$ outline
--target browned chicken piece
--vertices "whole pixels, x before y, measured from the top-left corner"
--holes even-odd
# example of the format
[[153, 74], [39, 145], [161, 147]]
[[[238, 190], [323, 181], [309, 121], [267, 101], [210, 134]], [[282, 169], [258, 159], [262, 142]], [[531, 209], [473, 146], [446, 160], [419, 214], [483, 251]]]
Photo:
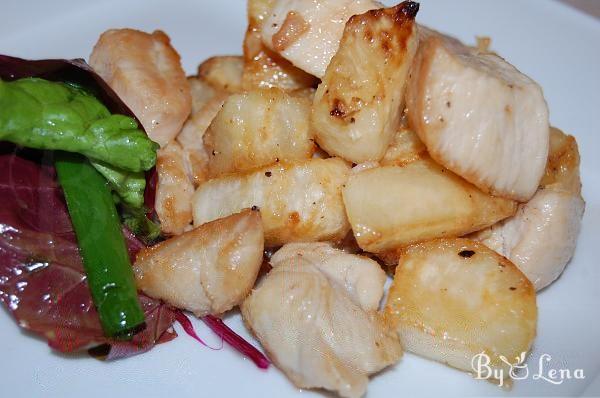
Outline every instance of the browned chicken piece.
[[242, 171], [246, 171], [281, 161], [298, 161], [311, 158], [315, 148], [313, 137], [309, 124], [311, 102], [303, 96], [289, 94], [278, 88], [258, 89], [230, 96], [211, 123], [204, 136], [204, 144], [209, 154], [209, 171], [211, 177]]
[[273, 268], [241, 306], [244, 321], [261, 343], [273, 361], [290, 379], [298, 388], [323, 388], [335, 392], [344, 397], [360, 397], [365, 393], [370, 375], [399, 360], [402, 354], [402, 348], [398, 338], [376, 308], [383, 294], [384, 273], [374, 261], [337, 250], [324, 243], [300, 243], [286, 245], [272, 256], [271, 261]]
[[209, 157], [204, 144], [203, 137], [208, 127], [218, 112], [229, 95], [221, 89], [215, 88], [203, 79], [191, 76], [188, 80], [192, 89], [192, 114], [185, 123], [177, 137], [177, 141], [183, 148], [191, 171], [192, 181], [196, 187], [208, 178], [208, 167]]
[[214, 87], [229, 93], [234, 93], [242, 91], [242, 75], [244, 64], [244, 60], [242, 56], [215, 56], [204, 61], [198, 68], [198, 77], [207, 82]]
[[331, 243], [321, 242], [313, 243], [288, 243], [271, 256], [270, 263], [275, 265], [293, 261], [299, 257], [316, 265], [323, 274], [333, 283], [345, 290], [349, 297], [364, 310], [378, 310], [384, 291], [384, 286], [386, 279], [386, 274], [374, 260], [336, 248]]
[[156, 31], [151, 34], [131, 29], [113, 29], [103, 33], [96, 44], [90, 57], [90, 64], [136, 115], [151, 139], [164, 147], [177, 135], [191, 111], [191, 98], [190, 89], [180, 62], [180, 57], [170, 44], [169, 38], [163, 31]]
[[404, 107], [403, 100], [406, 81], [418, 44], [417, 28], [414, 19], [418, 10], [418, 3], [407, 1], [395, 7], [368, 11], [363, 14], [353, 16], [347, 23], [337, 52], [331, 61], [315, 95], [313, 106], [312, 121], [318, 145], [332, 155], [336, 155], [355, 163], [380, 160], [384, 155], [395, 133], [399, 127]]
[[403, 346], [406, 350], [464, 371], [473, 372], [472, 363], [482, 352], [490, 358], [489, 367], [494, 370], [502, 369], [505, 378], [509, 375], [509, 364], [515, 364], [524, 358], [531, 347], [536, 333], [537, 318], [536, 295], [532, 284], [518, 268], [508, 260], [481, 244], [467, 239], [439, 239], [411, 246], [403, 250], [387, 300], [385, 311], [388, 318], [399, 335]]
[[572, 136], [565, 135], [562, 131], [552, 128], [550, 142], [550, 152], [545, 174], [539, 190], [529, 202], [520, 205], [515, 216], [474, 234], [472, 238], [478, 240], [512, 261], [532, 282], [537, 290], [543, 289], [559, 277], [574, 254], [586, 203], [581, 196], [581, 182], [579, 174], [579, 154], [576, 139]]
[[165, 147], [160, 149], [157, 154], [156, 170], [158, 175], [158, 179], [156, 188], [155, 209], [161, 223], [161, 231], [166, 234], [171, 235], [178, 235], [191, 228], [192, 218], [192, 205], [191, 201], [194, 193], [194, 189], [185, 152], [177, 142], [173, 141]]
[[514, 214], [517, 205], [514, 201], [485, 194], [476, 187], [429, 159], [425, 158], [400, 166], [368, 167], [356, 173], [352, 173], [343, 190], [343, 196], [347, 214], [359, 246], [364, 250], [375, 253], [385, 253], [413, 243], [443, 237], [457, 237], [489, 226]]
[[346, 22], [354, 15], [361, 14], [369, 10], [383, 7], [378, 1], [369, 0], [271, 0], [269, 13], [265, 15], [265, 20], [262, 35], [263, 43], [269, 48], [292, 63], [297, 67], [315, 76], [322, 78], [328, 65], [338, 48]]
[[138, 255], [134, 265], [134, 271], [138, 288], [150, 297], [160, 299], [176, 307], [190, 311], [199, 317], [210, 314], [217, 315], [225, 312], [242, 302], [252, 289], [262, 263], [264, 244], [263, 228], [258, 211], [245, 210], [239, 213], [205, 224], [200, 227], [142, 250]]
[[244, 63], [242, 83], [243, 88], [247, 90], [258, 88], [278, 87], [285, 90], [293, 90], [316, 86], [317, 78], [297, 68], [263, 44], [262, 37], [263, 26], [274, 5], [277, 0], [248, 0], [248, 26], [244, 41]]
[[280, 162], [273, 165], [247, 172], [223, 176], [206, 181], [198, 187], [193, 198], [194, 225], [199, 225], [250, 207], [256, 206], [260, 209], [265, 230], [265, 240], [268, 247], [277, 246], [291, 242], [306, 242], [327, 240], [336, 241], [343, 238], [350, 229], [343, 205], [341, 191], [350, 171], [349, 166], [338, 157], [328, 159], [312, 159], [301, 162], [290, 163]]
[[191, 113], [190, 117], [202, 110], [210, 101], [221, 94], [227, 95], [221, 89], [214, 86], [204, 79], [197, 76], [191, 76], [187, 78], [191, 93], [192, 103]]
[[407, 91], [407, 103], [409, 127], [417, 133], [426, 146], [433, 159], [486, 192], [523, 202], [528, 200], [534, 195], [543, 175], [548, 153], [549, 131], [548, 110], [541, 88], [533, 81], [497, 55], [465, 46], [457, 40], [420, 26], [420, 46], [411, 71], [412, 76]]

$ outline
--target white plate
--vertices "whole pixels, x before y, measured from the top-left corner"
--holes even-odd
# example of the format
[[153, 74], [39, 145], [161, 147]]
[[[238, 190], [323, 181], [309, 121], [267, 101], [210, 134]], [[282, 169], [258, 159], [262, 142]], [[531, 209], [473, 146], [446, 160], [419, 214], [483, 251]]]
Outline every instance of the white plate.
[[[418, 21], [473, 43], [475, 34], [491, 36], [495, 50], [542, 85], [551, 111], [551, 123], [578, 137], [582, 160], [583, 193], [587, 206], [576, 255], [562, 277], [538, 296], [539, 315], [538, 336], [529, 362], [531, 374], [537, 372], [539, 358], [545, 352], [553, 357], [548, 366], [556, 368], [583, 369], [585, 380], [566, 380], [559, 385], [532, 378], [516, 382], [512, 392], [506, 392], [484, 381], [473, 380], [469, 375], [408, 354], [397, 365], [375, 377], [369, 385], [368, 396], [547, 395], [582, 395], [600, 371], [600, 265], [595, 250], [600, 242], [600, 47], [600, 22], [557, 3], [543, 0], [501, 2], [495, 1], [423, 0]], [[5, 310], [0, 310], [0, 395], [14, 397], [53, 396], [68, 397], [173, 396], [180, 398], [242, 395], [246, 397], [283, 396], [312, 396], [313, 392], [298, 392], [275, 367], [263, 373], [228, 347], [217, 353], [204, 348], [178, 330], [180, 337], [143, 355], [111, 363], [103, 363], [87, 357], [65, 357], [52, 352], [42, 341], [21, 332]], [[38, 1], [30, 0], [3, 0], [0, 29], [0, 53], [32, 58], [88, 57], [99, 34], [108, 28], [131, 27], [145, 30], [164, 29], [182, 56], [186, 70], [193, 74], [199, 61], [216, 54], [239, 54], [245, 25], [245, 0], [202, 1], [108, 0], [91, 2], [71, 0]], [[245, 337], [250, 337], [235, 314], [227, 317], [227, 322]], [[196, 322], [198, 332], [209, 341], [214, 338], [202, 323]], [[586, 394], [600, 395], [600, 383], [598, 379]]]

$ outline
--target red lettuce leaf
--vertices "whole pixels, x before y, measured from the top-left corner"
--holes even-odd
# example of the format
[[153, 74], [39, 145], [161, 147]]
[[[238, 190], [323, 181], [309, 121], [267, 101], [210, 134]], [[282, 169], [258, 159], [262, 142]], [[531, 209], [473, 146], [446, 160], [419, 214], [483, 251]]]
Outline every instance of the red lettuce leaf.
[[[129, 341], [112, 340], [104, 337], [97, 313], [90, 295], [73, 231], [61, 190], [57, 185], [53, 168], [42, 163], [44, 155], [34, 151], [18, 151], [4, 144], [0, 150], [0, 261], [0, 299], [21, 327], [45, 337], [52, 348], [62, 352], [70, 352], [101, 345], [107, 347], [106, 358], [113, 359], [134, 355], [148, 350], [158, 343], [168, 341], [177, 336], [172, 327], [175, 318], [175, 310], [156, 300], [140, 295], [140, 300], [146, 316], [146, 326]], [[132, 258], [143, 245], [130, 232], [124, 232]]]
[[[106, 357], [110, 359], [124, 357], [146, 351], [155, 344], [168, 341], [177, 336], [172, 327], [175, 317], [174, 309], [140, 294], [140, 300], [146, 316], [146, 326], [129, 341], [110, 340], [104, 337], [86, 282], [74, 234], [62, 192], [57, 183], [49, 152], [22, 150], [17, 153], [13, 144], [0, 143], [0, 244], [0, 299], [15, 318], [20, 326], [45, 337], [50, 346], [62, 352], [69, 352], [100, 345], [106, 348]], [[28, 77], [37, 77], [55, 81], [65, 81], [78, 84], [93, 92], [113, 112], [137, 118], [112, 89], [82, 59], [70, 60], [57, 59], [34, 61], [0, 55], [0, 80], [13, 80]], [[128, 231], [124, 231], [131, 258], [144, 246]]]

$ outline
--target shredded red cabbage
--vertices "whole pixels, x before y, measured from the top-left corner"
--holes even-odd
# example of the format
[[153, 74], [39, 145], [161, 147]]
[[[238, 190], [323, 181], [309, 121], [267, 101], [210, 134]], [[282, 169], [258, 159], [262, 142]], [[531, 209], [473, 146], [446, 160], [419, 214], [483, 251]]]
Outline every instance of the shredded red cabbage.
[[[228, 343], [232, 347], [243, 355], [249, 358], [261, 369], [268, 369], [270, 362], [261, 352], [227, 326], [220, 318], [209, 315], [202, 318], [205, 324], [224, 341]], [[193, 326], [188, 317], [180, 310], [176, 315], [176, 320], [182, 327], [187, 334], [198, 341], [203, 345], [214, 350], [219, 350], [223, 347], [215, 348], [209, 346], [197, 335]]]
[[268, 369], [270, 362], [266, 356], [227, 326], [220, 318], [209, 315], [202, 318], [205, 324], [231, 346], [236, 350], [252, 360], [260, 369]]
[[188, 335], [196, 340], [206, 347], [212, 350], [221, 350], [223, 347], [223, 338], [221, 341], [221, 347], [212, 347], [206, 343], [197, 335], [193, 326], [191, 322], [187, 316], [181, 311], [177, 311], [175, 315], [176, 321], [181, 325], [184, 330]]

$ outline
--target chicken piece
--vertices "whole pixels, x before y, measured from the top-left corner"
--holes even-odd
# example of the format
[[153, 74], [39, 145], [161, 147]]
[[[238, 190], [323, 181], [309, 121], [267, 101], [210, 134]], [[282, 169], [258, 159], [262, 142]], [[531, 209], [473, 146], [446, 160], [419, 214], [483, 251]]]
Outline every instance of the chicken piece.
[[223, 93], [222, 90], [214, 86], [204, 79], [197, 76], [192, 76], [187, 78], [190, 89], [192, 101], [191, 116], [200, 111], [213, 99]]
[[365, 310], [377, 311], [383, 294], [386, 275], [376, 262], [366, 257], [348, 253], [342, 250], [334, 248], [330, 243], [318, 242], [316, 243], [291, 243], [287, 244], [277, 251], [270, 259], [270, 263], [274, 266], [288, 262], [292, 262], [296, 258], [301, 257], [305, 260], [316, 265], [319, 270], [333, 283], [346, 290], [347, 294], [355, 303]]
[[399, 360], [402, 354], [402, 349], [398, 338], [375, 308], [383, 293], [383, 273], [376, 263], [357, 256], [347, 254], [321, 243], [285, 246], [271, 258], [273, 268], [241, 306], [244, 321], [261, 343], [272, 360], [290, 379], [298, 388], [322, 388], [336, 392], [344, 397], [360, 397], [365, 393], [368, 381], [368, 376]]
[[204, 147], [193, 147], [185, 145], [187, 139], [191, 134], [199, 131], [198, 127], [193, 125], [194, 122], [201, 123], [199, 119], [191, 120], [187, 120], [185, 129], [179, 134], [181, 138], [176, 141], [181, 145], [184, 146], [183, 152], [186, 157], [186, 163], [189, 169], [192, 182], [194, 187], [198, 187], [200, 184], [208, 179], [208, 165], [209, 157]]
[[420, 42], [407, 91], [407, 103], [409, 127], [419, 135], [433, 159], [486, 192], [524, 202], [533, 196], [543, 175], [548, 153], [549, 131], [548, 110], [541, 88], [533, 81], [497, 55], [488, 53], [480, 53], [477, 49], [465, 46], [456, 40], [420, 26]]
[[404, 90], [407, 78], [418, 44], [417, 29], [414, 20], [419, 8], [418, 3], [407, 1], [394, 7], [372, 10], [360, 15], [353, 16], [347, 23], [337, 52], [331, 61], [315, 95], [313, 106], [312, 121], [318, 145], [332, 155], [336, 155], [355, 163], [381, 160], [400, 124], [403, 108]]
[[208, 167], [209, 157], [204, 145], [203, 138], [208, 127], [216, 115], [222, 107], [229, 94], [220, 89], [215, 88], [203, 79], [195, 77], [188, 78], [192, 91], [192, 114], [185, 123], [181, 131], [176, 138], [183, 148], [187, 157], [187, 161], [190, 166], [193, 182], [196, 187], [202, 182], [208, 179]]
[[489, 356], [491, 370], [503, 369], [505, 378], [509, 375], [509, 365], [500, 358], [505, 358], [508, 363], [515, 364], [530, 350], [536, 333], [537, 315], [535, 291], [530, 281], [512, 263], [481, 244], [465, 239], [440, 239], [408, 247], [402, 253], [387, 300], [385, 312], [393, 326], [397, 331], [406, 350], [468, 372], [473, 372], [472, 361], [477, 354], [483, 353]]
[[343, 206], [341, 193], [342, 185], [346, 182], [349, 172], [349, 166], [339, 158], [313, 159], [304, 162], [290, 163], [281, 162], [274, 165], [244, 173], [224, 176], [207, 181], [199, 186], [193, 197], [193, 207], [194, 225], [198, 226], [204, 223], [236, 212], [241, 209], [255, 206], [260, 209], [265, 230], [265, 240], [268, 247], [281, 245], [289, 242], [304, 241], [338, 240], [343, 238], [350, 229]]
[[297, 68], [279, 55], [268, 48], [262, 43], [262, 32], [263, 26], [276, 0], [248, 0], [248, 26], [244, 41], [244, 66], [242, 80], [242, 87], [247, 90], [276, 87], [286, 90], [296, 90], [316, 86], [317, 78]]
[[163, 31], [156, 31], [151, 34], [131, 29], [113, 29], [103, 33], [96, 44], [90, 57], [90, 65], [109, 85], [135, 114], [152, 140], [164, 147], [177, 135], [191, 111], [191, 99], [190, 88], [180, 61], [180, 57], [171, 45], [169, 37]]
[[472, 237], [514, 262], [519, 268], [532, 282], [537, 290], [546, 287], [559, 277], [574, 253], [581, 225], [581, 221], [585, 207], [585, 203], [581, 197], [562, 190], [548, 189], [541, 189], [530, 201], [519, 206], [516, 215], [486, 230], [479, 232]]
[[537, 291], [549, 285], [561, 275], [574, 253], [585, 207], [585, 203], [581, 195], [581, 184], [579, 174], [579, 153], [574, 137], [566, 135], [559, 130], [553, 129], [550, 142], [551, 150], [542, 186], [530, 201], [520, 205], [515, 216], [510, 218], [472, 235], [471, 238], [479, 241], [512, 261], [532, 281]]
[[255, 90], [239, 94], [232, 95], [227, 99], [207, 130], [203, 140], [209, 154], [209, 170], [211, 177], [234, 172], [245, 171], [275, 163], [279, 160], [286, 161], [310, 159], [315, 149], [312, 133], [309, 128], [309, 120], [311, 103], [305, 98], [289, 94], [278, 88]]
[[422, 159], [403, 166], [389, 166], [370, 168], [351, 175], [343, 191], [343, 197], [348, 217], [358, 244], [364, 250], [375, 253], [382, 253], [402, 247], [409, 244], [441, 237], [454, 237], [482, 229], [514, 214], [516, 210], [516, 202], [507, 199], [493, 197], [480, 191], [474, 186], [428, 159]]
[[346, 22], [354, 15], [364, 13], [369, 10], [380, 8], [381, 4], [376, 1], [368, 0], [274, 0], [262, 28], [262, 41], [268, 48], [284, 57], [297, 67], [312, 75], [322, 78], [333, 56], [337, 52]]
[[205, 224], [200, 227], [142, 250], [138, 255], [134, 265], [134, 271], [138, 288], [151, 297], [162, 300], [176, 307], [191, 311], [198, 317], [222, 314], [242, 302], [252, 289], [262, 263], [264, 240], [262, 225], [258, 211], [245, 210], [239, 213]]
[[209, 83], [214, 87], [225, 92], [230, 93], [240, 92], [242, 89], [242, 75], [244, 64], [244, 60], [242, 56], [215, 56], [204, 61], [198, 68], [198, 77]]
[[413, 131], [405, 128], [400, 128], [394, 135], [391, 143], [380, 162], [381, 166], [404, 166], [417, 160], [430, 158], [423, 143]]
[[157, 158], [156, 169], [158, 177], [155, 200], [155, 209], [161, 223], [161, 231], [166, 234], [171, 235], [178, 235], [191, 227], [192, 217], [192, 197], [194, 193], [194, 189], [185, 152], [177, 142], [173, 141], [165, 147], [160, 149], [157, 153]]

